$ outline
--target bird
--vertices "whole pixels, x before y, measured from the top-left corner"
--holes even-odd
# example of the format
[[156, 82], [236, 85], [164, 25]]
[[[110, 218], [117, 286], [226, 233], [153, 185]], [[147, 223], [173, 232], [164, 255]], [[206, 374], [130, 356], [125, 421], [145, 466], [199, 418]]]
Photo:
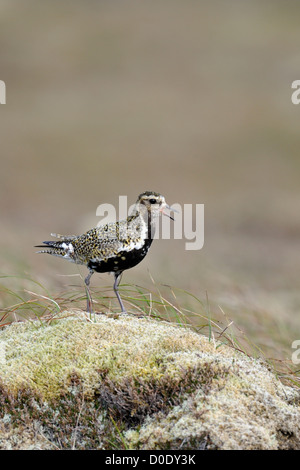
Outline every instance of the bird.
[[44, 253], [59, 257], [80, 265], [85, 265], [88, 269], [88, 274], [84, 280], [86, 288], [87, 300], [87, 311], [92, 314], [92, 299], [89, 286], [91, 278], [94, 273], [114, 273], [113, 289], [120, 305], [122, 313], [127, 313], [118, 290], [119, 285], [123, 271], [133, 268], [145, 258], [153, 241], [155, 230], [156, 219], [162, 214], [168, 216], [171, 220], [175, 219], [164, 210], [175, 211], [166, 202], [164, 196], [156, 192], [146, 191], [139, 195], [131, 213], [127, 218], [123, 220], [100, 225], [81, 235], [64, 236], [59, 234], [50, 234], [58, 240], [42, 241], [43, 245], [36, 245], [37, 248], [43, 248], [36, 253]]

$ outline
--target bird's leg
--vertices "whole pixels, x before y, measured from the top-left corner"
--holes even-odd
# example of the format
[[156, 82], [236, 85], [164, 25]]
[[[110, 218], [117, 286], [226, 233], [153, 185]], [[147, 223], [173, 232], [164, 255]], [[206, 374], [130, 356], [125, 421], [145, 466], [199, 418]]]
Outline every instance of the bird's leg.
[[113, 288], [118, 300], [121, 307], [122, 313], [127, 313], [127, 312], [124, 306], [119, 293], [118, 291], [118, 287], [121, 279], [122, 273], [122, 272], [114, 272], [115, 280]]
[[90, 268], [89, 273], [85, 279], [86, 292], [87, 296], [87, 311], [90, 313], [92, 313], [92, 299], [89, 287], [90, 283], [90, 279], [92, 275], [94, 272], [95, 271], [91, 269]]

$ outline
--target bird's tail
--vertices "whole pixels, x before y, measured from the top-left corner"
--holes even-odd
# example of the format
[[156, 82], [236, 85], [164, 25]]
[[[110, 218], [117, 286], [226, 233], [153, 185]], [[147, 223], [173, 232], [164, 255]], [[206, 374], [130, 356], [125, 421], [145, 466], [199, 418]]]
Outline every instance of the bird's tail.
[[57, 234], [50, 234], [60, 240], [54, 241], [44, 241], [42, 245], [38, 245], [34, 247], [44, 248], [36, 253], [45, 253], [61, 257], [72, 260], [74, 259], [74, 247], [73, 243], [76, 236], [64, 236]]

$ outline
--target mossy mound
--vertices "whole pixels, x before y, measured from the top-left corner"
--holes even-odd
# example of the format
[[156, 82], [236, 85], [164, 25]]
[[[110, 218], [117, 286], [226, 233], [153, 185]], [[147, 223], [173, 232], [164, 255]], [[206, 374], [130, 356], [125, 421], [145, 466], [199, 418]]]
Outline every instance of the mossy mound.
[[98, 316], [92, 321], [84, 312], [68, 311], [49, 323], [34, 321], [13, 324], [0, 331], [0, 449], [40, 449], [63, 448], [90, 449], [202, 449], [300, 449], [300, 423], [299, 392], [282, 384], [262, 362], [248, 357], [224, 345], [214, 343], [188, 329], [149, 319], [139, 319], [129, 316], [112, 317]]

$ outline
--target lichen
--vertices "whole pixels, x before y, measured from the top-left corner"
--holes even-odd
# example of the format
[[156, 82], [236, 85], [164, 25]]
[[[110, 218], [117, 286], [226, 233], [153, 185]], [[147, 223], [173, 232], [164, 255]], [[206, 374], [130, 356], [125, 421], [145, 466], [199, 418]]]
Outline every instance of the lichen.
[[263, 449], [300, 448], [300, 411], [295, 401], [300, 398], [297, 390], [283, 385], [262, 361], [251, 358], [222, 344], [216, 344], [205, 337], [185, 328], [148, 318], [142, 319], [123, 314], [117, 318], [99, 315], [92, 319], [82, 311], [67, 311], [50, 322], [32, 321], [15, 323], [0, 331], [0, 448], [98, 448], [167, 449], [172, 448]]

